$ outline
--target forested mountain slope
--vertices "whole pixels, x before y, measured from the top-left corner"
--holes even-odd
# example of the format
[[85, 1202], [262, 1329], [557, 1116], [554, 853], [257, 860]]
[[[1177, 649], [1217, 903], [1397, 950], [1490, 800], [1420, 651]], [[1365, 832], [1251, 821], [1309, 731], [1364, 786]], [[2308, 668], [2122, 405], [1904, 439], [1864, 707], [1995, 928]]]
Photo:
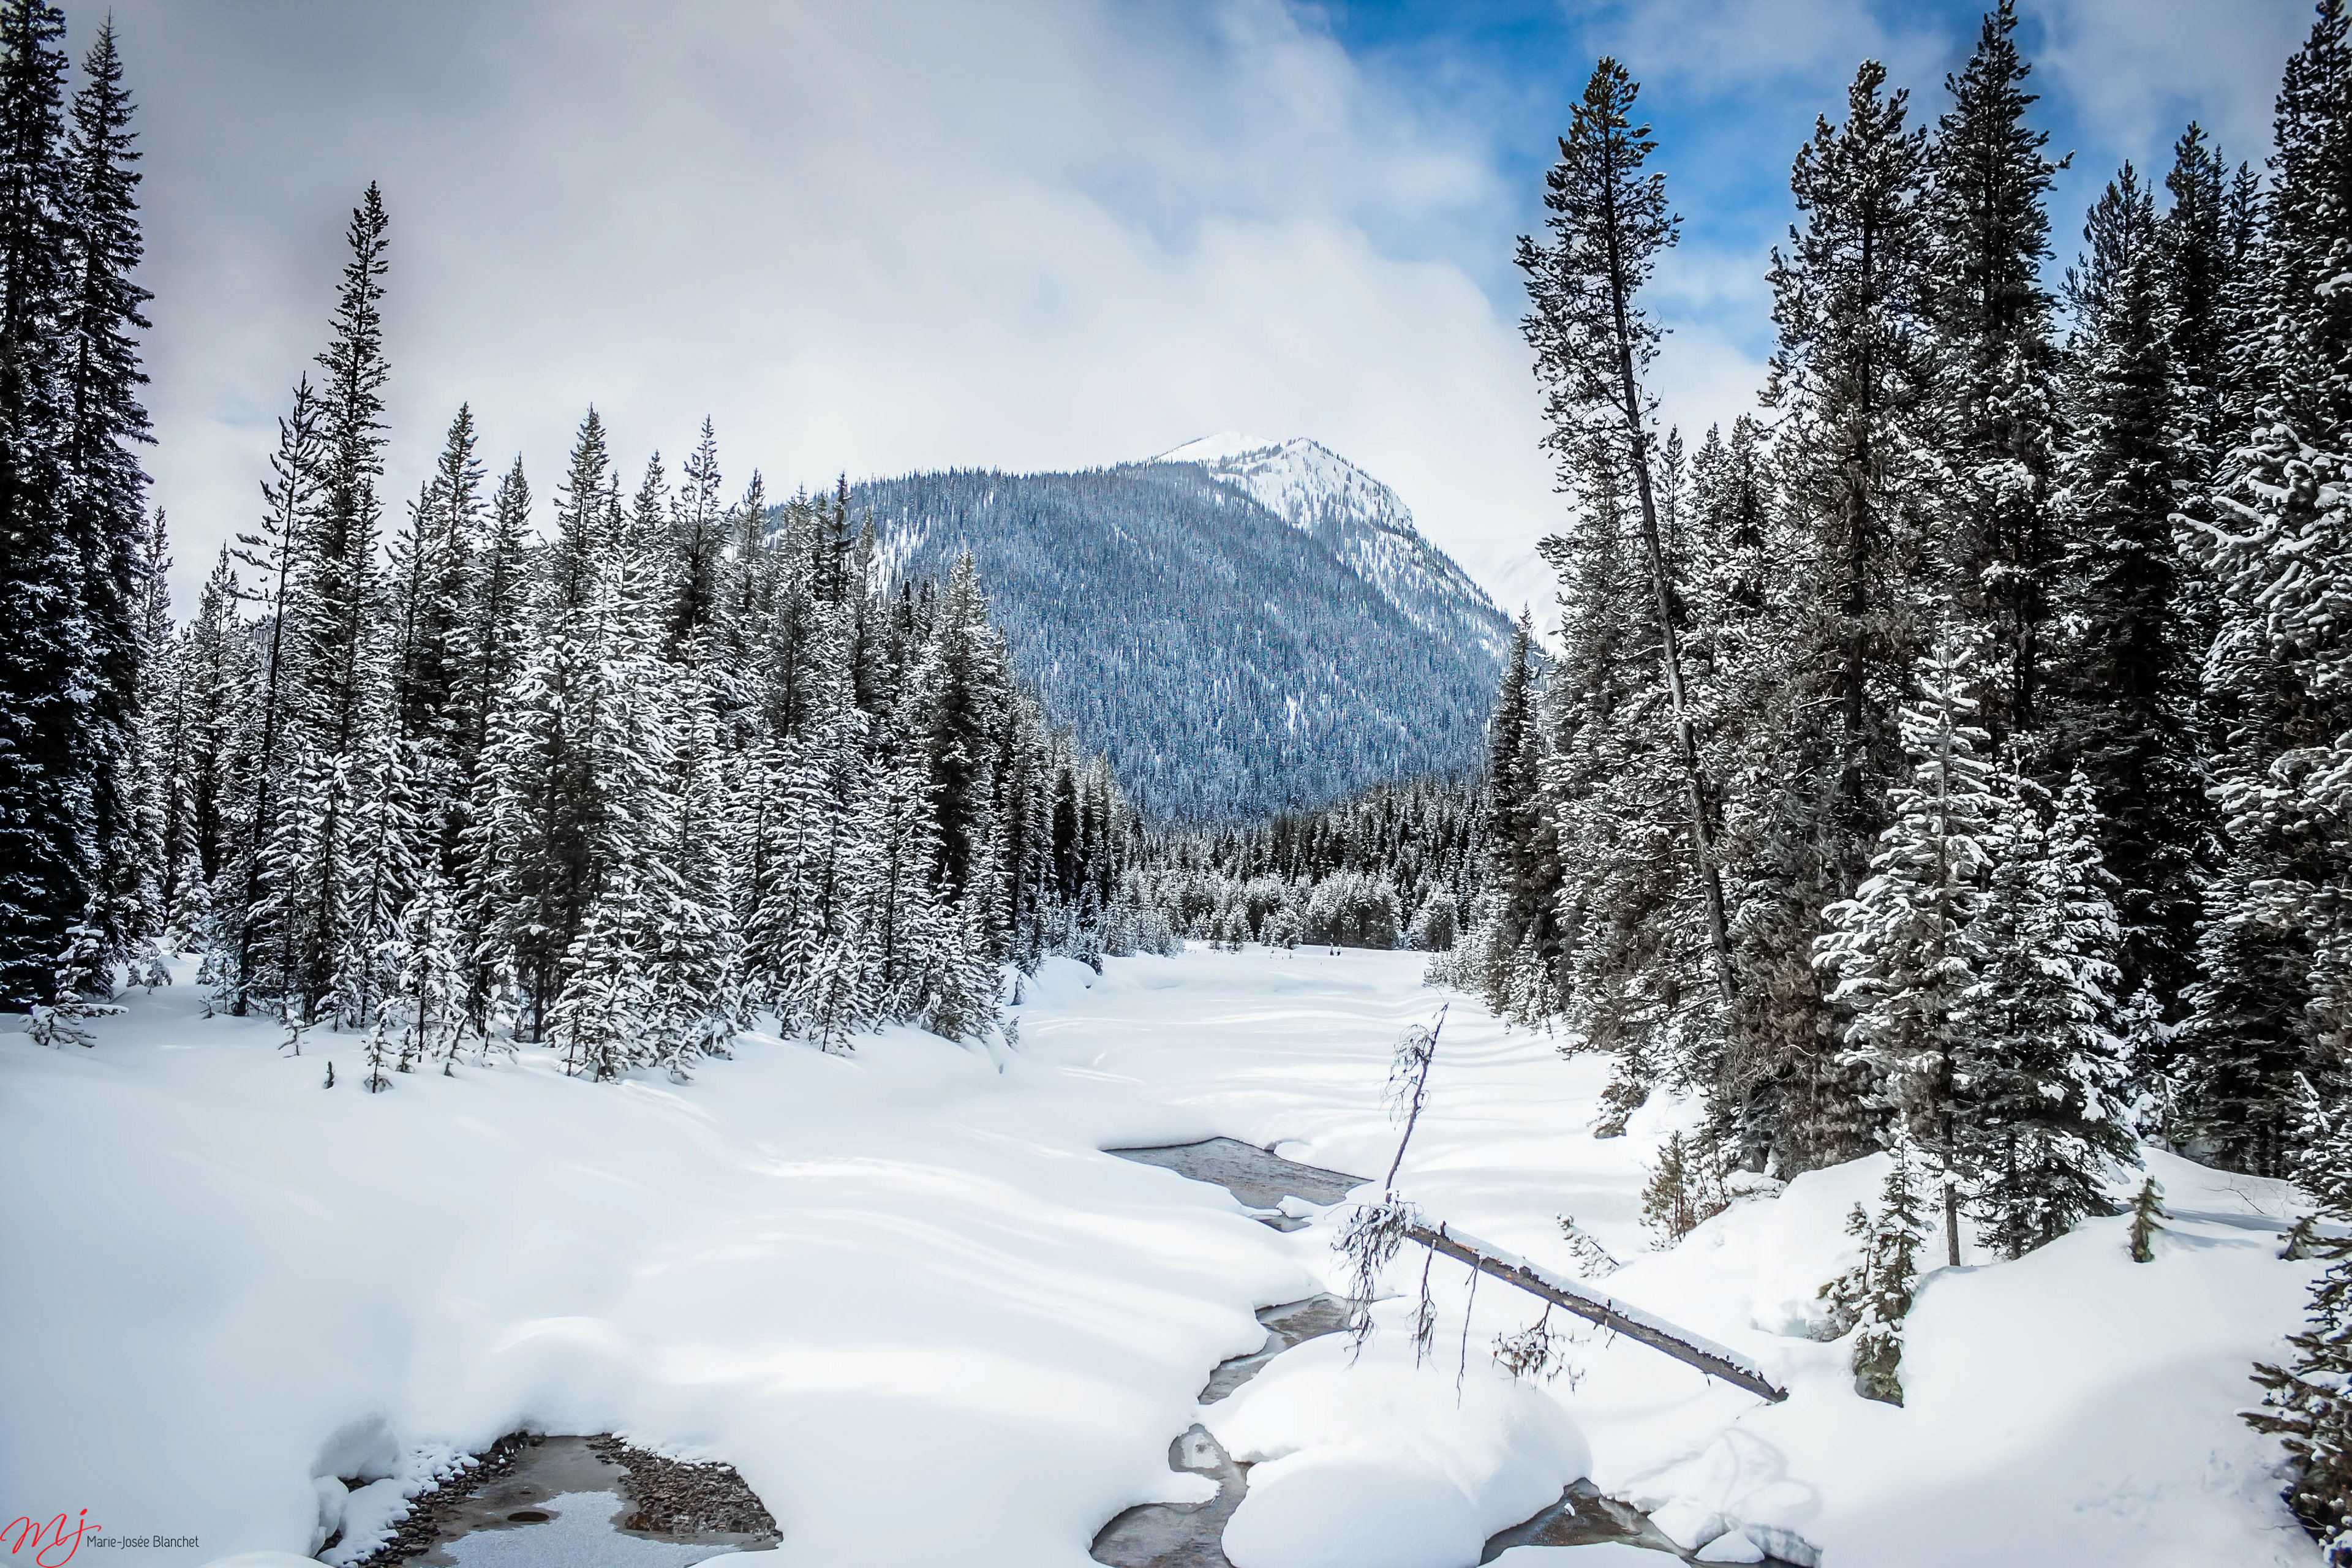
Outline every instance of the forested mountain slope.
[[[1193, 820], [1232, 819], [1320, 803], [1379, 782], [1462, 770], [1477, 757], [1508, 623], [1452, 562], [1422, 541], [1391, 492], [1320, 447], [1304, 442], [1255, 447], [1255, 474], [1231, 472], [1232, 450], [1079, 473], [1024, 475], [964, 470], [865, 483], [850, 492], [853, 514], [872, 513], [882, 572], [897, 582], [937, 578], [969, 550], [1021, 678], [1082, 742], [1102, 751], [1146, 815]], [[1289, 449], [1305, 447], [1315, 467], [1276, 472]]]

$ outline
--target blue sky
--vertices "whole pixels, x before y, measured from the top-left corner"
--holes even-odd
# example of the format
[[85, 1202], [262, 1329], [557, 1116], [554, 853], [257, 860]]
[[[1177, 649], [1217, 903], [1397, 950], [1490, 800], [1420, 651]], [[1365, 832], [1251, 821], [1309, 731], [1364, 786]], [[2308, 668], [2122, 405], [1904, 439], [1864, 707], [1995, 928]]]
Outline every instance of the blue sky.
[[[1475, 6], [1427, 0], [1328, 0], [1302, 8], [1370, 75], [1426, 115], [1472, 127], [1513, 204], [1516, 232], [1540, 223], [1540, 181], [1594, 58], [1616, 53], [1639, 79], [1688, 249], [1713, 258], [1751, 258], [1780, 239], [1794, 215], [1786, 186], [1790, 159], [1820, 113], [1836, 119], [1854, 67], [1864, 55], [1888, 63], [1894, 85], [1911, 89], [1914, 120], [1932, 122], [1948, 103], [1944, 82], [1972, 53], [1988, 7], [1975, 3], [1768, 5], [1575, 4], [1573, 0], [1501, 0]], [[2075, 155], [2053, 189], [2053, 278], [2074, 256], [2083, 213], [2125, 158], [2162, 174], [2178, 132], [2192, 118], [2226, 138], [2225, 154], [2261, 164], [2279, 65], [2307, 27], [2311, 8], [2298, 0], [2250, 0], [2188, 5], [2035, 5], [2027, 0], [2015, 37], [2035, 67], [2033, 123], [2049, 133], [2051, 156]], [[1697, 310], [1754, 355], [1769, 353], [1770, 328], [1757, 293], [1728, 308]], [[1484, 244], [1464, 258], [1498, 296], [1515, 284], [1501, 247]], [[2137, 76], [2085, 95], [2090, 79]], [[1703, 302], [1685, 297], [1664, 307], [1686, 312]], [[1751, 49], [1770, 34], [1795, 35]]]
[[[1427, 531], [1512, 607], [1549, 596], [1532, 544], [1559, 521], [1518, 318], [1512, 239], [1540, 223], [1540, 176], [1596, 53], [1616, 53], [1639, 78], [1685, 235], [1651, 293], [1672, 334], [1653, 379], [1669, 417], [1695, 432], [1750, 406], [1770, 339], [1763, 267], [1789, 221], [1788, 162], [1865, 56], [1882, 58], [1929, 119], [1976, 36], [1979, 6], [1841, 0], [1648, 0], [1644, 4], [1304, 0], [711, 0], [652, 13], [625, 0], [411, 0], [399, 6], [115, 0], [144, 143], [156, 500], [172, 512], [184, 607], [221, 542], [248, 522], [286, 390], [323, 342], [343, 218], [369, 179], [381, 181], [393, 218], [388, 499], [396, 516], [460, 401], [471, 401], [493, 468], [519, 451], [545, 497], [582, 411], [593, 401], [632, 466], [657, 447], [676, 457], [711, 416], [730, 485], [759, 466], [772, 486], [952, 465], [1027, 469], [1115, 463], [1220, 430], [1317, 437], [1398, 489]], [[2233, 156], [2261, 157], [2279, 67], [2309, 26], [2305, 0], [2029, 0], [2022, 30], [2053, 152], [2078, 152], [2053, 198], [2057, 267], [2071, 259], [2084, 206], [2123, 156], [2161, 168], [2183, 121], [2202, 118]], [[78, 44], [99, 13], [72, 13]]]

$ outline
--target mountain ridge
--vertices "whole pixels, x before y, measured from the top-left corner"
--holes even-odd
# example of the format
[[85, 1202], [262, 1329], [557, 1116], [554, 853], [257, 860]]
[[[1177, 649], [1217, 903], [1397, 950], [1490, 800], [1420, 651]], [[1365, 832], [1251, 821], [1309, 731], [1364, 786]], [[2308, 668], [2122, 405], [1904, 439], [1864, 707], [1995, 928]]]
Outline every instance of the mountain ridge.
[[1139, 807], [1160, 818], [1233, 820], [1319, 805], [1374, 784], [1475, 766], [1509, 623], [1460, 568], [1420, 536], [1393, 491], [1316, 442], [1236, 439], [1231, 452], [1192, 442], [1158, 458], [1101, 468], [1037, 475], [963, 469], [866, 481], [851, 488], [852, 511], [874, 517], [877, 573], [890, 584], [944, 576], [959, 554], [971, 552], [1018, 673], [1056, 720], [1106, 755]]
[[1331, 449], [1306, 437], [1270, 440], [1227, 432], [1195, 439], [1145, 461], [1192, 464], [1244, 490], [1266, 510], [1322, 542], [1424, 630], [1437, 636], [1470, 636], [1499, 660], [1507, 646], [1512, 622], [1458, 563], [1419, 533], [1409, 510], [1391, 489]]

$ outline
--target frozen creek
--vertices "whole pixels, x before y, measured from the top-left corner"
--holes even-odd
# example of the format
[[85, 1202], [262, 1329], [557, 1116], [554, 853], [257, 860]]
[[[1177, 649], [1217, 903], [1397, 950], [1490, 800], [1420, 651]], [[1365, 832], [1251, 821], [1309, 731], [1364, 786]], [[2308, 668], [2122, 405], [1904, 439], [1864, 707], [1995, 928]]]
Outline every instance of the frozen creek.
[[[1202, 1476], [1217, 1486], [1215, 1497], [1197, 1504], [1148, 1504], [1129, 1509], [1107, 1524], [1092, 1543], [1091, 1555], [1111, 1568], [1233, 1568], [1221, 1547], [1225, 1526], [1246, 1491], [1248, 1465], [1234, 1461], [1205, 1426], [1197, 1424], [1172, 1441], [1169, 1461], [1171, 1470]], [[1224, 1187], [1261, 1222], [1281, 1231], [1297, 1228], [1304, 1221], [1283, 1211], [1286, 1197], [1321, 1206], [1339, 1202], [1368, 1180], [1287, 1160], [1238, 1140], [1220, 1137], [1188, 1144], [1110, 1150], [1106, 1152]], [[1487, 1541], [1481, 1563], [1518, 1546], [1564, 1547], [1615, 1542], [1690, 1559], [1637, 1510], [1579, 1479], [1552, 1506]], [[1198, 1398], [1204, 1406], [1226, 1398], [1286, 1350], [1312, 1339], [1344, 1331], [1349, 1303], [1327, 1293], [1259, 1310], [1269, 1335], [1263, 1349], [1220, 1363]]]
[[[771, 1521], [681, 1519], [664, 1530], [625, 1497], [656, 1479], [649, 1474], [632, 1487], [627, 1458], [611, 1439], [550, 1436], [520, 1440], [489, 1457], [491, 1467], [419, 1506], [403, 1540], [371, 1560], [389, 1564], [405, 1558], [429, 1568], [552, 1568], [593, 1563], [601, 1568], [673, 1568], [777, 1544]], [[1149, 1504], [1129, 1509], [1107, 1524], [1092, 1542], [1091, 1556], [1110, 1568], [1233, 1568], [1221, 1547], [1225, 1526], [1246, 1492], [1249, 1464], [1234, 1461], [1206, 1427], [1196, 1424], [1171, 1443], [1169, 1467], [1213, 1481], [1216, 1495], [1197, 1504]], [[1287, 1160], [1235, 1139], [1215, 1138], [1188, 1144], [1107, 1151], [1224, 1188], [1262, 1223], [1286, 1232], [1307, 1222], [1283, 1210], [1286, 1198], [1322, 1207], [1343, 1200], [1363, 1179]], [[1565, 1547], [1614, 1542], [1689, 1559], [1640, 1512], [1580, 1479], [1548, 1509], [1488, 1540], [1482, 1563], [1517, 1546]], [[1257, 1311], [1268, 1335], [1262, 1349], [1218, 1364], [1198, 1397], [1203, 1406], [1223, 1400], [1288, 1348], [1344, 1330], [1349, 1303], [1328, 1292]], [[731, 1470], [714, 1465], [730, 1490], [750, 1497]]]

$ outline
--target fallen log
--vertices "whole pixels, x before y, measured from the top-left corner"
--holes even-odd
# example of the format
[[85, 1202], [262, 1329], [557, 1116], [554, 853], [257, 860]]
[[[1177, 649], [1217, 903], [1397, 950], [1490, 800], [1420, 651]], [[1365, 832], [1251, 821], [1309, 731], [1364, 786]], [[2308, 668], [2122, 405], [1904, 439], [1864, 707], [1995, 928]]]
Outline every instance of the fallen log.
[[1522, 1258], [1441, 1224], [1433, 1228], [1410, 1224], [1404, 1233], [1410, 1239], [1546, 1300], [1580, 1317], [1776, 1404], [1788, 1398], [1787, 1392], [1771, 1382], [1756, 1364], [1730, 1350], [1531, 1264]]

